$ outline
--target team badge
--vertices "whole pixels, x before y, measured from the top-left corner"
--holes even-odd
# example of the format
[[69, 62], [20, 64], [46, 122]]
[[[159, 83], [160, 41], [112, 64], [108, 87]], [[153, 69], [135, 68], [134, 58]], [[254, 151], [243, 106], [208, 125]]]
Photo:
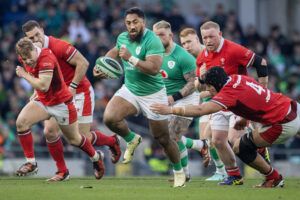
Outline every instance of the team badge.
[[162, 70], [160, 70], [160, 72], [163, 78], [168, 78], [168, 75], [166, 71]]
[[221, 65], [222, 66], [226, 65], [225, 64], [225, 58], [222, 58], [220, 59]]
[[174, 68], [175, 64], [175, 61], [168, 61], [168, 63], [167, 63], [169, 68], [171, 69]]
[[135, 51], [137, 56], [138, 55], [139, 55], [141, 51], [141, 46], [138, 46]]

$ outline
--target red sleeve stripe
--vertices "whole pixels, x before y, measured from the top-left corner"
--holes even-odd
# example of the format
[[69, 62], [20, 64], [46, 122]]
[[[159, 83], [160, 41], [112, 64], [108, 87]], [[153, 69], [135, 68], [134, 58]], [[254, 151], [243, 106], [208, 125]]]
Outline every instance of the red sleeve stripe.
[[39, 71], [39, 74], [53, 72], [55, 70], [51, 69], [48, 69], [50, 70], [45, 70]]
[[255, 55], [255, 54], [254, 52], [251, 58], [247, 64], [246, 67], [249, 67], [253, 60]]
[[67, 60], [67, 62], [69, 62], [75, 54], [77, 51], [77, 49], [75, 49]]
[[210, 99], [210, 101], [219, 105], [226, 109], [227, 109], [227, 106], [218, 101], [212, 99], [211, 101]]

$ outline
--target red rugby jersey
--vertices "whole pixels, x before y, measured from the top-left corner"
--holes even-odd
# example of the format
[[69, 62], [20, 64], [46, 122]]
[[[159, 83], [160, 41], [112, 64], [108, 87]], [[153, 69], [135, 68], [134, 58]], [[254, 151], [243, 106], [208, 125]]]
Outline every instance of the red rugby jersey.
[[273, 92], [261, 85], [252, 78], [242, 75], [231, 75], [229, 80], [216, 96], [215, 95], [211, 101], [217, 103], [226, 109], [230, 110], [237, 115], [243, 117], [252, 121], [259, 122], [263, 124], [268, 125], [280, 122], [284, 119], [287, 114], [289, 110], [290, 106], [292, 100], [286, 96], [280, 93]]

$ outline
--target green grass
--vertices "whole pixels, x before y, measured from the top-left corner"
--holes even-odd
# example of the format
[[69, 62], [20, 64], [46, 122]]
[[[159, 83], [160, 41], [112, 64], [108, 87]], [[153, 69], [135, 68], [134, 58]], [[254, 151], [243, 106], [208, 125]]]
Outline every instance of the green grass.
[[[100, 200], [123, 199], [140, 200], [149, 199], [153, 200], [168, 199], [180, 199], [185, 200], [192, 199], [207, 200], [211, 199], [216, 200], [248, 200], [295, 200], [300, 198], [300, 179], [285, 179], [285, 188], [261, 189], [252, 188], [253, 185], [260, 183], [260, 179], [247, 179], [244, 185], [240, 186], [218, 186], [216, 182], [207, 182], [202, 178], [195, 178], [184, 188], [179, 188], [175, 189], [171, 187], [171, 184], [166, 181], [168, 177], [134, 177], [122, 178], [106, 177], [100, 181], [90, 178], [78, 179], [80, 178], [73, 178], [69, 181], [49, 184], [45, 182], [45, 179], [37, 178], [20, 178], [0, 177], [0, 199], [3, 200], [87, 200], [91, 199]], [[81, 188], [81, 186], [92, 186], [92, 188]]]

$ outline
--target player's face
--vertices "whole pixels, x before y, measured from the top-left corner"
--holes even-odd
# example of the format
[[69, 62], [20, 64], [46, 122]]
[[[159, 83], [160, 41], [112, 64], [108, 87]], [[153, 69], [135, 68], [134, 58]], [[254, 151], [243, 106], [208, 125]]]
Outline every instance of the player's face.
[[207, 84], [206, 85], [206, 90], [210, 92], [212, 96], [215, 96], [218, 92], [216, 90], [214, 86]]
[[135, 41], [140, 39], [143, 34], [144, 29], [145, 27], [145, 23], [143, 18], [138, 17], [138, 15], [134, 14], [128, 14], [125, 18], [125, 24], [131, 40]]
[[196, 57], [200, 52], [200, 48], [201, 50], [200, 45], [201, 45], [199, 40], [198, 36], [193, 34], [190, 34], [184, 37], [180, 37], [180, 41], [183, 48], [188, 51], [188, 52]]
[[160, 39], [162, 43], [165, 48], [169, 46], [172, 41], [172, 36], [173, 36], [171, 31], [169, 29], [163, 28], [153, 28], [153, 30], [155, 33]]
[[44, 45], [44, 33], [43, 29], [36, 27], [35, 26], [32, 30], [25, 33], [26, 37], [32, 41], [34, 43], [41, 43], [43, 47]]
[[202, 39], [205, 46], [208, 51], [216, 51], [219, 46], [221, 40], [222, 34], [221, 32], [214, 28], [209, 28], [211, 29], [201, 30]]
[[35, 47], [33, 50], [29, 52], [25, 55], [20, 55], [21, 58], [23, 62], [27, 65], [28, 65], [32, 67], [34, 67], [38, 58], [38, 55], [37, 50]]

